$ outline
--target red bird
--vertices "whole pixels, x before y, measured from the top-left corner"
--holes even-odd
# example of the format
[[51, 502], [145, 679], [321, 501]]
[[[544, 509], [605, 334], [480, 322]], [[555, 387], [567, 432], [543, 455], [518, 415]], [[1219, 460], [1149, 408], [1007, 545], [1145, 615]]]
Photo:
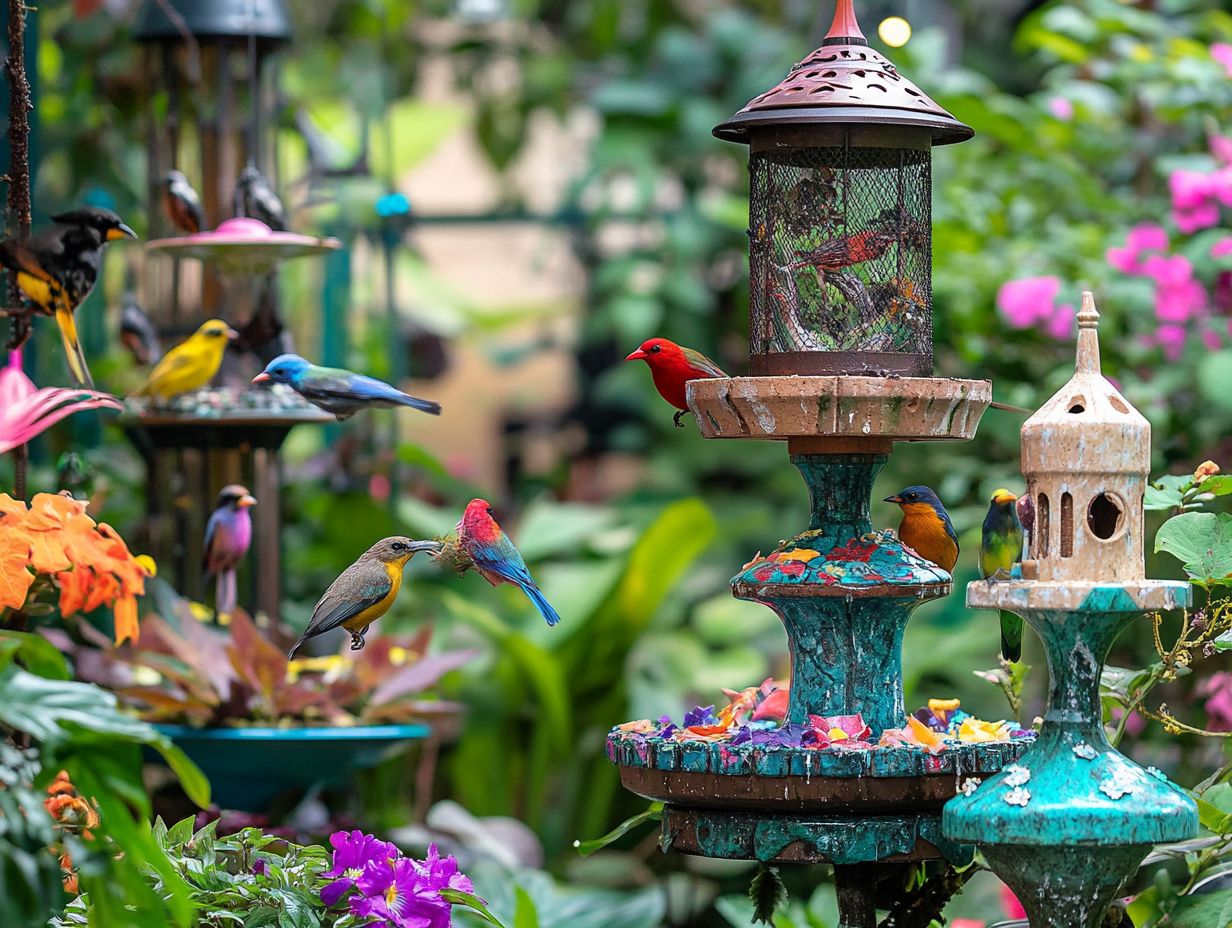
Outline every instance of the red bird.
[[836, 271], [881, 257], [896, 240], [897, 236], [881, 229], [870, 228], [848, 236], [829, 239], [810, 251], [797, 253], [799, 258], [794, 267], [812, 266], [819, 272]]
[[675, 427], [682, 428], [681, 416], [688, 411], [686, 396], [686, 383], [692, 380], [729, 377], [713, 361], [695, 350], [682, 347], [664, 338], [655, 338], [646, 341], [626, 357], [625, 361], [644, 360], [650, 368], [656, 388], [664, 399], [679, 410], [674, 416]]

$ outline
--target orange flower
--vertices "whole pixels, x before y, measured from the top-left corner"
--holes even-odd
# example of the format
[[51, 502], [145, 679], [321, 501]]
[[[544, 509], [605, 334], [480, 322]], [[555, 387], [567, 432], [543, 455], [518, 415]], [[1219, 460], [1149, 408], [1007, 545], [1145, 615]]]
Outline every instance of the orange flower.
[[1193, 483], [1200, 484], [1209, 477], [1220, 474], [1220, 466], [1210, 460], [1207, 460], [1198, 466], [1193, 475]]
[[53, 577], [60, 589], [59, 606], [63, 617], [109, 605], [115, 609], [116, 644], [139, 637], [136, 597], [145, 594], [145, 578], [154, 574], [154, 564], [146, 557], [134, 557], [119, 534], [110, 525], [96, 523], [86, 512], [87, 504], [64, 494], [36, 494], [29, 504], [0, 493], [0, 608], [21, 609], [36, 575], [41, 574]]

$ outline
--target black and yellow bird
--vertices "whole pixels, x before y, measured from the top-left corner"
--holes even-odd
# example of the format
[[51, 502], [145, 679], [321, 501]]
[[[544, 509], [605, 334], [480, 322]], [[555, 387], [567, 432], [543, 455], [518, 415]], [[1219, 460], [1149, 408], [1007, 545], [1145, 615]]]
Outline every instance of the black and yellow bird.
[[37, 314], [53, 316], [61, 333], [69, 368], [79, 385], [92, 388], [93, 384], [76, 329], [74, 313], [93, 288], [98, 275], [103, 247], [110, 241], [137, 236], [113, 211], [98, 207], [85, 207], [53, 216], [54, 227], [24, 240], [10, 239], [0, 241], [0, 264], [15, 274], [19, 288]]
[[415, 553], [441, 550], [441, 543], [433, 541], [414, 541], [406, 537], [394, 536], [378, 541], [332, 583], [316, 605], [307, 628], [288, 654], [292, 660], [300, 648], [310, 639], [342, 626], [351, 636], [351, 650], [361, 650], [364, 646], [364, 636], [369, 625], [387, 612], [398, 595], [405, 566]]
[[205, 229], [204, 213], [199, 195], [183, 173], [177, 170], [171, 170], [164, 176], [162, 184], [162, 202], [164, 213], [177, 231], [189, 234], [197, 234]]

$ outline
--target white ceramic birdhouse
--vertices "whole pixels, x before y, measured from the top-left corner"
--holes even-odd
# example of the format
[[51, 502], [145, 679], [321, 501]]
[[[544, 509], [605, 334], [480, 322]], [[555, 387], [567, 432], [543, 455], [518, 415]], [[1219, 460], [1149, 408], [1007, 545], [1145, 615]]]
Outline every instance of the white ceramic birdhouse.
[[1137, 580], [1144, 579], [1143, 526], [1143, 497], [1150, 467], [1151, 424], [1102, 376], [1097, 328], [1099, 317], [1091, 292], [1085, 292], [1077, 319], [1079, 326], [1074, 377], [1024, 423], [1021, 433], [1022, 468], [1034, 510], [1029, 559], [1024, 565], [1023, 575], [1045, 581], [1084, 580]]

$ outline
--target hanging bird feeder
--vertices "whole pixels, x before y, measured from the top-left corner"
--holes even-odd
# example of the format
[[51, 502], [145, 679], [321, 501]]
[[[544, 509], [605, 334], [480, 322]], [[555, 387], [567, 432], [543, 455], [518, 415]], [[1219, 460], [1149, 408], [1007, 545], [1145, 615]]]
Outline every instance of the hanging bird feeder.
[[714, 130], [716, 137], [750, 146], [750, 374], [896, 374], [926, 376], [932, 373], [931, 272], [931, 147], [964, 141], [975, 134], [928, 97], [867, 42], [856, 21], [850, 0], [840, 0], [834, 21], [821, 46], [796, 65], [782, 82], [759, 96]]

